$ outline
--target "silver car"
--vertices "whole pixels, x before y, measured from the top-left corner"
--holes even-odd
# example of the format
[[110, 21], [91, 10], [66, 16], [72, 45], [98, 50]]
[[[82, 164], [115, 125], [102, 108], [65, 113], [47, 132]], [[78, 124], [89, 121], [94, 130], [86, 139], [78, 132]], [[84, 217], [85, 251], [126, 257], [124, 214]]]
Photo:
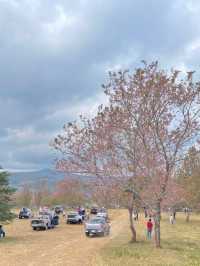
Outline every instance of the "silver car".
[[98, 212], [96, 216], [96, 218], [104, 218], [107, 222], [108, 220], [108, 213], [106, 212]]
[[82, 224], [83, 222], [83, 216], [81, 215], [77, 212], [70, 212], [67, 216], [67, 218], [66, 223], [69, 224], [73, 224], [71, 223], [76, 224]]
[[51, 222], [49, 218], [49, 216], [39, 216], [37, 217], [33, 219], [32, 218], [31, 225], [34, 231], [35, 230], [46, 230], [50, 228], [51, 228]]
[[98, 218], [94, 218], [85, 223], [85, 232], [86, 236], [91, 236], [95, 235], [100, 236], [104, 236], [109, 235], [110, 231], [110, 224], [104, 219], [106, 218], [100, 218], [96, 217]]

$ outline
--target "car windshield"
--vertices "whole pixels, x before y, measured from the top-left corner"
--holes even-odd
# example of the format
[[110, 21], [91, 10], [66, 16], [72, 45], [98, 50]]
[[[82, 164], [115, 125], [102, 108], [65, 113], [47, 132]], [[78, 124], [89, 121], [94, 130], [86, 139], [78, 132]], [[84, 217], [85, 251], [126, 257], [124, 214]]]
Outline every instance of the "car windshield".
[[96, 224], [103, 223], [105, 221], [102, 219], [93, 219], [88, 222], [91, 224]]
[[39, 212], [39, 215], [48, 216], [51, 214], [47, 212]]
[[74, 215], [74, 216], [79, 214], [76, 212], [72, 212], [68, 214], [70, 215]]
[[32, 224], [34, 224], [44, 223], [44, 221], [39, 219], [38, 219], [34, 220], [33, 219]]

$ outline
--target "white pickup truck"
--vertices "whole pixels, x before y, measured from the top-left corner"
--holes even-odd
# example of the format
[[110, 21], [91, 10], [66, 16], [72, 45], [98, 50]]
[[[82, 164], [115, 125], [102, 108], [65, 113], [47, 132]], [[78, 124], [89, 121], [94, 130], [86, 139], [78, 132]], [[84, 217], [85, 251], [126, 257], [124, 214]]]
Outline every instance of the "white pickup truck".
[[70, 212], [67, 216], [67, 218], [66, 223], [69, 224], [73, 224], [71, 223], [76, 224], [82, 224], [84, 219], [84, 217], [77, 212]]
[[49, 216], [45, 215], [42, 215], [37, 217], [33, 219], [32, 218], [31, 225], [34, 231], [35, 230], [46, 230], [52, 228], [51, 220], [50, 220]]

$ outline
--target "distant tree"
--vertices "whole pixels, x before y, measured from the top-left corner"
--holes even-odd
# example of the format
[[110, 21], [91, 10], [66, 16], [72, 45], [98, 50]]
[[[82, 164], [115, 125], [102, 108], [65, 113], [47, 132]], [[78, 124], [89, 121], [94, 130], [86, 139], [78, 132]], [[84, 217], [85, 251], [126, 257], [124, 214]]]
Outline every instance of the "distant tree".
[[72, 207], [75, 206], [83, 205], [86, 201], [86, 195], [84, 189], [84, 183], [79, 180], [74, 179], [66, 177], [67, 178], [65, 178], [57, 183], [53, 196], [54, 201], [61, 204], [65, 204]]
[[51, 192], [50, 192], [48, 184], [46, 180], [41, 180], [34, 186], [33, 191], [33, 202], [36, 207], [39, 207], [43, 205], [51, 205]]
[[11, 198], [13, 194], [15, 191], [15, 189], [9, 186], [9, 181], [8, 177], [9, 177], [8, 173], [4, 172], [1, 172], [0, 175], [0, 222], [3, 222], [11, 220], [15, 217], [11, 210], [12, 208], [12, 200]]
[[166, 209], [170, 209], [172, 211], [177, 211], [175, 210], [185, 206], [186, 202], [187, 195], [187, 191], [185, 190], [184, 186], [179, 183], [178, 180], [174, 179], [170, 179], [170, 180], [168, 183], [167, 191], [163, 200], [162, 207], [163, 208], [166, 210]]
[[16, 196], [15, 195], [17, 205], [22, 207], [23, 206], [30, 207], [32, 203], [33, 199], [33, 190], [31, 188], [30, 184], [25, 183], [23, 184], [22, 184], [21, 188], [17, 191]]
[[94, 202], [99, 206], [103, 206], [107, 208], [114, 208], [120, 206], [124, 206], [123, 203], [123, 191], [121, 185], [121, 183], [114, 178], [110, 177], [111, 178], [106, 178], [96, 179], [92, 181], [90, 181], [89, 185], [88, 183], [89, 193], [91, 196], [93, 202]]
[[200, 151], [196, 149], [198, 148], [192, 147], [191, 147], [186, 155], [180, 168], [178, 174], [178, 181], [184, 188], [186, 192], [186, 202], [187, 206], [185, 207], [190, 207], [196, 210], [200, 210], [200, 192], [199, 194], [200, 188]]

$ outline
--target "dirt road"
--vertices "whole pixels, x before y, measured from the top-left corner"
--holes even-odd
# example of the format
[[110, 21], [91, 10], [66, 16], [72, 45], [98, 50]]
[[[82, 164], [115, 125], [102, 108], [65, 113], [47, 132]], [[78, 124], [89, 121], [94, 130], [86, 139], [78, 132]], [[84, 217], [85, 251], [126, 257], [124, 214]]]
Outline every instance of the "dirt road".
[[109, 237], [89, 238], [85, 237], [83, 225], [67, 225], [63, 219], [61, 219], [61, 223], [57, 228], [46, 231], [32, 231], [29, 220], [16, 220], [10, 225], [6, 227], [7, 238], [0, 242], [0, 252], [1, 256], [0, 263], [1, 266], [72, 266], [95, 266], [95, 258], [99, 253], [102, 247], [106, 244], [122, 230], [126, 224], [126, 214], [122, 211], [115, 211], [111, 213], [111, 233]]

